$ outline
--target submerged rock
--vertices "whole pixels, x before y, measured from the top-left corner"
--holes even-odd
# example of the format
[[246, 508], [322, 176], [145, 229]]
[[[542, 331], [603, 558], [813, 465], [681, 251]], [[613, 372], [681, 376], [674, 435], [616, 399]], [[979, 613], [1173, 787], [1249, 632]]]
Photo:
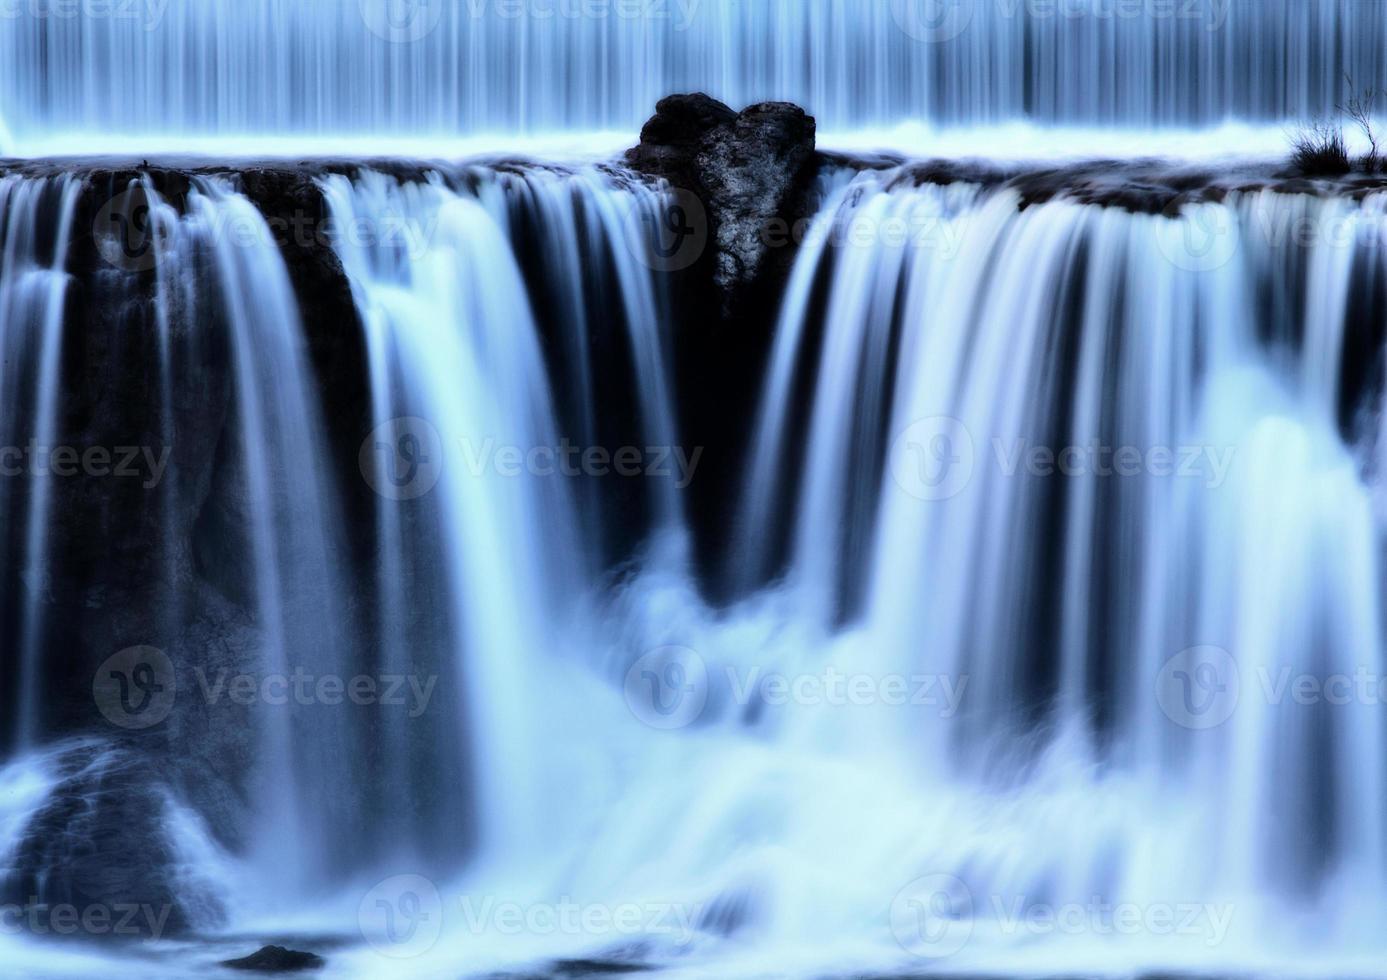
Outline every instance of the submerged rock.
[[51, 749], [46, 767], [52, 770], [56, 781], [42, 804], [28, 817], [0, 886], [0, 901], [21, 911], [17, 919], [21, 927], [41, 935], [120, 940], [162, 938], [221, 926], [225, 915], [215, 887], [189, 866], [177, 838], [173, 797], [157, 760], [135, 749], [118, 748], [105, 741], [88, 738]]
[[301, 972], [320, 969], [326, 964], [322, 957], [312, 953], [287, 949], [283, 946], [269, 945], [248, 956], [239, 959], [224, 961], [221, 965], [232, 969], [265, 973], [286, 973]]

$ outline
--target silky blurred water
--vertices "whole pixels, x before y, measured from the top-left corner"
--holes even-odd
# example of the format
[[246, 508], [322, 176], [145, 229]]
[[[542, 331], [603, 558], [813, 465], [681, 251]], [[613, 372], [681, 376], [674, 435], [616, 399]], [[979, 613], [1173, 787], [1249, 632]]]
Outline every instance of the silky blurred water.
[[1387, 39], [1387, 6], [1379, 0], [591, 0], [145, 0], [99, 5], [13, 0], [0, 20], [0, 151], [98, 137], [108, 152], [122, 139], [155, 145], [197, 137], [448, 137], [606, 130], [634, 133], [660, 98], [675, 91], [705, 91], [735, 106], [774, 98], [802, 103], [829, 132], [915, 121], [958, 128], [1017, 121], [1139, 129], [1214, 126], [1229, 120], [1274, 124], [1328, 115], [1349, 90], [1383, 88], [1387, 72], [1379, 53]]

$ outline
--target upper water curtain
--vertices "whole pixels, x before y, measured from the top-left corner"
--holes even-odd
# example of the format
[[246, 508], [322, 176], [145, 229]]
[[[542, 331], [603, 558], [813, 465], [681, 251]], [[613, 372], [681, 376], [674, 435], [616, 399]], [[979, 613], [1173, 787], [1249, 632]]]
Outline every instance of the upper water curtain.
[[1078, 126], [1185, 127], [1236, 121], [1275, 123], [1327, 114], [1352, 86], [1371, 88], [1386, 84], [1387, 3], [1377, 0], [368, 0], [6, 0], [0, 7], [0, 152], [84, 137], [111, 151], [110, 138], [181, 141], [210, 135], [272, 137], [366, 135], [418, 137], [636, 129], [657, 99], [677, 91], [706, 91], [733, 105], [783, 99], [804, 105], [828, 132], [914, 120], [953, 127], [1021, 120]]

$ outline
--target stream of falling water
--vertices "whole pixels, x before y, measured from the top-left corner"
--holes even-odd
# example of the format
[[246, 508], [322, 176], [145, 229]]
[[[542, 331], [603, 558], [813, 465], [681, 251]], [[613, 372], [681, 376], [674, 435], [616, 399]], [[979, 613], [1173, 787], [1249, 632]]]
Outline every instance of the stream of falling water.
[[[737, 536], [744, 563], [775, 580], [722, 612], [704, 606], [679, 559], [654, 554], [566, 635], [566, 657], [531, 676], [528, 718], [543, 725], [581, 703], [582, 728], [552, 732], [554, 759], [580, 759], [583, 785], [545, 779], [531, 806], [565, 811], [539, 861], [489, 863], [442, 894], [443, 940], [419, 953], [422, 970], [617, 949], [630, 940], [677, 975], [925, 966], [1026, 972], [1315, 963], [1368, 964], [1384, 899], [1380, 524], [1374, 461], [1381, 396], [1359, 369], [1380, 358], [1384, 203], [1248, 192], [1168, 218], [1060, 200], [1020, 210], [1014, 191], [894, 184], [890, 173], [827, 178], [824, 208], [792, 278], [777, 333]], [[482, 898], [678, 910], [687, 926], [526, 938], [526, 949], [462, 911]], [[414, 292], [349, 260], [366, 308], [407, 302]], [[380, 191], [368, 180], [333, 188], [339, 207]], [[572, 661], [603, 664], [605, 691], [571, 672]], [[808, 373], [810, 398], [793, 401], [794, 375]]]
[[[1370, 968], [1384, 908], [1381, 510], [1377, 487], [1386, 202], [1244, 191], [1169, 218], [1059, 200], [1020, 209], [1014, 190], [896, 182], [894, 173], [831, 173], [822, 181], [823, 206], [792, 273], [775, 338], [733, 528], [744, 588], [729, 608], [708, 607], [688, 566], [680, 485], [661, 481], [611, 507], [610, 485], [502, 463], [503, 453], [578, 441], [678, 446], [666, 284], [627, 237], [659, 208], [659, 192], [609, 170], [473, 170], [409, 181], [367, 170], [320, 183], [336, 223], [428, 229], [421, 237], [334, 241], [365, 328], [373, 431], [354, 465], [376, 492], [372, 638], [356, 643], [336, 573], [341, 519], [301, 325], [283, 259], [256, 208], [226, 180], [199, 179], [180, 214], [144, 188], [158, 232], [159, 325], [224, 329], [236, 414], [228, 466], [243, 536], [222, 550], [245, 586], [263, 668], [348, 673], [365, 651], [384, 669], [442, 672], [455, 695], [417, 727], [395, 720], [361, 731], [345, 716], [310, 709], [253, 713], [254, 807], [240, 851], [213, 843], [185, 803], [166, 802], [170, 845], [221, 899], [232, 931], [279, 918], [304, 928], [362, 930], [367, 944], [336, 953], [336, 967], [370, 976], [405, 953], [413, 975], [445, 976], [561, 956], [632, 954], [681, 976], [917, 969], [1053, 971], [1285, 966]], [[2, 338], [23, 365], [52, 365], [63, 256], [33, 237], [32, 194], [71, 195], [64, 184], [2, 183], [6, 310], [39, 289]], [[119, 763], [97, 746], [20, 752], [0, 772], [0, 850], [12, 861], [27, 822], [73, 774]], [[495, 906], [632, 910], [622, 924], [510, 932]], [[430, 927], [397, 945], [367, 900], [426, 900]], [[369, 778], [349, 747], [378, 737], [392, 765]], [[1117, 909], [1174, 918], [1167, 928], [1123, 929]], [[38, 383], [14, 398], [40, 418], [55, 395]], [[620, 574], [607, 575], [614, 529], [631, 531]], [[53, 515], [10, 540], [43, 541]], [[578, 335], [550, 332], [555, 307]]]
[[116, 140], [136, 137], [145, 148], [160, 140], [294, 136], [452, 137], [460, 134], [611, 130], [633, 133], [665, 94], [699, 89], [737, 106], [768, 99], [797, 101], [831, 131], [917, 120], [949, 126], [1028, 120], [1078, 126], [1203, 127], [1234, 119], [1272, 124], [1329, 114], [1353, 84], [1367, 91], [1387, 84], [1381, 49], [1387, 41], [1387, 6], [1377, 0], [590, 0], [143, 0], [91, 6], [40, 0], [11, 0], [0, 22], [0, 154], [34, 142], [99, 137], [108, 153]]

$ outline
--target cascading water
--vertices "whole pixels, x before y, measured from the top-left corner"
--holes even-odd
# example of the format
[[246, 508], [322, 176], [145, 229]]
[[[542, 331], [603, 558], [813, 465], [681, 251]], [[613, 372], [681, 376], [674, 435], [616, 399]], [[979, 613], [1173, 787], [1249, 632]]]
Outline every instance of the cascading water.
[[[1238, 910], [1242, 929], [1275, 913], [1318, 907], [1323, 918], [1300, 921], [1300, 938], [1338, 927], [1349, 949], [1367, 940], [1353, 929], [1383, 899], [1380, 707], [1370, 702], [1304, 704], [1272, 695], [1290, 678], [1381, 676], [1381, 577], [1370, 455], [1380, 406], [1343, 382], [1382, 331], [1377, 311], [1358, 302], [1375, 294], [1382, 272], [1383, 201], [1348, 202], [1257, 193], [1190, 208], [1178, 221], [1059, 201], [1018, 211], [1016, 195], [959, 187], [886, 190], [873, 174], [832, 203], [839, 241], [854, 241], [852, 228], [910, 227], [913, 244], [840, 245], [829, 268], [808, 249], [791, 295], [804, 295], [815, 266], [829, 281], [822, 347], [807, 347], [799, 323], [783, 323], [766, 412], [775, 419], [798, 352], [819, 365], [796, 500], [800, 525], [784, 585], [797, 602], [822, 610], [824, 587], [865, 580], [866, 595], [838, 668], [870, 675], [967, 679], [963, 711], [946, 722], [897, 713], [861, 761], [890, 754], [920, 793], [906, 842], [877, 876], [946, 875], [971, 894], [1039, 904], [1153, 902], [1191, 895]], [[779, 458], [790, 425], [761, 425], [762, 453]], [[852, 533], [865, 519], [871, 526], [865, 568], [834, 576], [858, 559]], [[1208, 251], [1205, 233], [1216, 226], [1223, 237]], [[842, 516], [812, 514], [828, 499]], [[1282, 288], [1302, 304], [1274, 302]]]
[[[1381, 463], [1387, 331], [1387, 190], [1368, 162], [1328, 179], [1266, 163], [1117, 162], [1063, 167], [804, 153], [780, 109], [731, 114], [704, 100], [673, 100], [622, 163], [302, 160], [313, 139], [443, 140], [465, 135], [632, 131], [670, 91], [803, 102], [827, 130], [917, 122], [925, 134], [989, 124], [1134, 130], [1287, 124], [1387, 84], [1387, 0], [686, 0], [586, 3], [465, 0], [263, 0], [81, 5], [0, 0], [0, 153], [77, 146], [273, 148], [279, 162], [131, 161], [9, 162], [0, 180], [0, 960], [27, 975], [98, 975], [132, 963], [152, 977], [210, 971], [249, 937], [324, 949], [334, 975], [568, 975], [648, 969], [689, 977], [1297, 971], [1378, 974], [1387, 888]], [[108, 951], [37, 943], [58, 908], [131, 907], [143, 941]], [[767, 239], [782, 212], [808, 213], [791, 255]], [[791, 172], [779, 201], [755, 199], [770, 170]], [[698, 256], [672, 262], [669, 235], [701, 238]]]
[[[272, 233], [257, 208], [219, 179], [201, 181], [186, 194], [184, 215], [163, 200], [147, 176], [122, 189], [93, 223], [96, 247], [110, 267], [84, 282], [110, 282], [112, 308], [143, 317], [143, 305], [130, 300], [141, 276], [155, 277], [149, 321], [157, 336], [153, 432], [168, 446], [189, 420], [172, 420], [175, 376], [215, 350], [231, 362], [237, 418], [222, 480], [235, 487], [221, 512], [206, 519], [244, 532], [243, 547], [216, 555], [200, 554], [185, 522], [186, 494], [207, 494], [208, 486], [181, 486], [177, 470], [147, 449], [154, 471], [146, 491], [170, 477], [160, 498], [149, 497], [159, 532], [148, 546], [155, 585], [176, 593], [190, 563], [200, 561], [229, 592], [248, 592], [257, 632], [246, 676], [349, 674], [348, 637], [339, 608], [348, 592], [335, 573], [340, 524], [320, 470], [323, 438], [304, 360], [298, 307]], [[6, 229], [0, 296], [7, 351], [5, 396], [16, 425], [5, 445], [24, 448], [21, 431], [33, 431], [26, 456], [7, 449], [6, 498], [15, 509], [6, 527], [22, 558], [22, 578], [6, 590], [7, 607], [19, 620], [6, 635], [19, 637], [15, 688], [7, 693], [7, 716], [18, 723], [9, 746], [22, 752], [64, 721], [44, 715], [42, 691], [54, 689], [61, 667], [40, 651], [62, 633], [37, 618], [54, 596], [90, 571], [73, 565], [66, 533], [62, 557], [49, 555], [44, 543], [66, 517], [49, 503], [56, 485], [79, 474], [59, 470], [59, 456], [75, 433], [59, 404], [72, 393], [71, 350], [62, 366], [70, 227], [83, 182], [6, 178], [0, 200], [0, 226]], [[344, 847], [359, 814], [342, 804], [333, 784], [361, 781], [349, 758], [339, 752], [349, 738], [337, 715], [294, 707], [287, 699], [268, 702], [254, 722], [255, 824], [245, 833], [254, 844], [241, 872], [269, 894], [301, 895], [324, 880], [327, 848]], [[225, 679], [203, 662], [186, 673], [159, 650], [149, 666], [154, 694], [197, 682], [214, 702]], [[177, 802], [160, 794], [152, 805], [168, 840], [201, 839], [194, 848], [215, 864], [220, 853]], [[180, 643], [180, 609], [194, 598], [184, 594], [162, 605], [147, 635], [167, 648]], [[40, 218], [45, 195], [60, 220], [50, 225]], [[124, 378], [122, 394], [132, 404], [141, 398]], [[109, 772], [138, 772], [137, 762], [122, 762]], [[331, 776], [322, 782], [307, 775], [304, 765]], [[228, 883], [199, 883], [211, 895]], [[124, 756], [93, 745], [101, 758]], [[21, 756], [14, 771], [23, 772], [32, 760]], [[209, 901], [213, 908], [229, 898], [224, 892]], [[202, 924], [219, 924], [215, 911]]]
[[[472, 176], [476, 191], [453, 189], [440, 176], [428, 183], [405, 185], [370, 171], [353, 182], [341, 176], [327, 179], [325, 192], [338, 228], [391, 225], [402, 232], [363, 243], [344, 235], [334, 242], [353, 286], [368, 336], [375, 430], [363, 451], [362, 466], [379, 495], [382, 644], [390, 661], [406, 665], [419, 645], [463, 652], [452, 670], [471, 697], [459, 714], [460, 730], [440, 733], [450, 769], [474, 771], [470, 804], [459, 799], [443, 811], [449, 821], [472, 812], [479, 851], [489, 861], [513, 860], [554, 836], [551, 795], [566, 777], [545, 760], [564, 733], [532, 710], [544, 699], [536, 684], [550, 668], [570, 609], [582, 598], [581, 584], [598, 571], [604, 543], [599, 524], [577, 520], [586, 486], [560, 468], [563, 443], [582, 449], [612, 422], [598, 419], [593, 387], [611, 368], [592, 364], [592, 351], [624, 346], [638, 396], [640, 426], [650, 444], [670, 444], [672, 431], [654, 276], [628, 253], [626, 235], [659, 200], [651, 190], [618, 187], [600, 175]], [[578, 325], [552, 355], [557, 384], [551, 386], [541, 337], [509, 227], [523, 215], [538, 225], [538, 241], [557, 249], [544, 275]], [[402, 624], [421, 608], [415, 590], [440, 577], [447, 585], [436, 613], [443, 626], [414, 635]], [[578, 258], [587, 255], [589, 271], [609, 262], [617, 294], [606, 307], [583, 283]], [[647, 506], [654, 529], [669, 529], [677, 513], [671, 485], [654, 486]], [[419, 536], [421, 523], [442, 529], [438, 539]], [[551, 612], [544, 622], [528, 614], [536, 603]], [[409, 512], [408, 503], [426, 495], [423, 514]], [[570, 404], [560, 411], [553, 391], [566, 393]], [[627, 335], [612, 336], [612, 326], [623, 324]]]
[[[1285, 956], [1335, 937], [1347, 962], [1371, 949], [1372, 919], [1383, 903], [1381, 727], [1372, 703], [1303, 705], [1271, 695], [1301, 677], [1381, 676], [1380, 574], [1370, 458], [1378, 409], [1353, 362], [1382, 339], [1373, 297], [1382, 278], [1383, 204], [1249, 192], [1169, 218], [1059, 201], [1018, 210], [1016, 193], [963, 185], [910, 187], [885, 174], [828, 179], [824, 209], [792, 279], [753, 459], [788, 459], [785, 480], [749, 483], [743, 558], [771, 568], [779, 535], [791, 540], [779, 583], [718, 614], [702, 606], [680, 566], [651, 557], [569, 645], [601, 649], [620, 666], [604, 693], [556, 662], [546, 667], [583, 692], [587, 730], [562, 736], [585, 747], [589, 775], [624, 760], [585, 808], [561, 785], [531, 800], [602, 826], [573, 845], [551, 827], [548, 852], [562, 871], [496, 871], [468, 879], [472, 895], [505, 880], [509, 894], [677, 904], [710, 973], [889, 965], [901, 948], [960, 966], [1046, 972], [1049, 952], [1017, 953], [1016, 932], [1036, 908], [1080, 909], [1088, 945], [1054, 960], [1054, 969], [1129, 963], [1260, 963], [1259, 943]], [[676, 662], [701, 670], [707, 707], [673, 732], [619, 681], [642, 653], [672, 644], [692, 650]], [[836, 671], [845, 684], [900, 682], [905, 700], [778, 702], [759, 682], [770, 676], [830, 681]], [[419, 962], [422, 970], [536, 954], [470, 932], [464, 948], [442, 943]], [[1112, 910], [1169, 907], [1188, 927], [1145, 931], [1136, 951]], [[814, 379], [798, 420], [782, 399], [804, 372]], [[533, 688], [531, 725], [565, 709]], [[1261, 316], [1282, 289], [1304, 300]], [[1208, 227], [1227, 235], [1212, 253], [1202, 245]], [[890, 226], [916, 230], [908, 237], [861, 233]], [[966, 924], [966, 951], [947, 945]]]
[[[0, 345], [5, 352], [4, 369], [0, 376], [0, 404], [14, 427], [8, 431], [5, 445], [19, 447], [25, 443], [18, 433], [32, 431], [37, 445], [52, 446], [57, 408], [57, 359], [61, 344], [64, 304], [70, 281], [63, 268], [78, 187], [73, 180], [47, 181], [10, 177], [0, 180]], [[47, 481], [31, 473], [20, 495], [10, 490], [12, 476], [0, 493], [4, 508], [7, 545], [22, 554], [23, 589], [6, 587], [7, 596], [24, 594], [28, 597], [18, 612], [20, 655], [12, 700], [14, 726], [4, 736], [20, 747], [30, 747], [39, 736], [38, 706], [40, 702], [42, 595], [45, 589], [47, 531], [51, 508]], [[56, 226], [42, 225], [38, 218], [43, 197], [56, 194], [58, 211]], [[29, 363], [38, 368], [34, 375], [21, 370]]]
[[[979, 962], [1007, 962], [1009, 935], [985, 896], [1025, 903], [1197, 901], [1210, 917], [1190, 946], [1234, 926], [1240, 941], [1299, 915], [1298, 942], [1332, 930], [1349, 950], [1368, 947], [1361, 926], [1381, 904], [1380, 725], [1370, 704], [1294, 711], [1263, 693], [1289, 677], [1380, 671], [1380, 586], [1372, 459], [1378, 411], [1357, 361], [1380, 342], [1382, 202], [1248, 192], [1168, 218], [1058, 200], [1021, 209], [1014, 191], [900, 182], [892, 173], [826, 176], [821, 211], [790, 280], [747, 470], [738, 548], [748, 572], [741, 600], [721, 613], [703, 606], [679, 548], [638, 549], [631, 574], [603, 584], [613, 515], [592, 483], [504, 465], [500, 453], [616, 432], [599, 395], [618, 371], [640, 390], [625, 435], [650, 444], [674, 431], [667, 346], [656, 334], [663, 285], [629, 247], [660, 194], [607, 175], [471, 171], [414, 182], [367, 171], [322, 182], [337, 227], [392, 227], [395, 236], [334, 239], [365, 324], [374, 431], [358, 464], [376, 493], [375, 654], [344, 639], [330, 592], [333, 512], [294, 300], [263, 218], [226, 184], [203, 180], [176, 211], [140, 181], [156, 229], [159, 345], [176, 375], [191, 323], [223, 321], [236, 394], [235, 482], [243, 487], [245, 576], [264, 670], [284, 670], [315, 648], [339, 671], [366, 656], [380, 669], [449, 671], [470, 694], [417, 728], [400, 720], [352, 731], [311, 710], [256, 718], [259, 825], [240, 863], [180, 832], [222, 892], [269, 879], [288, 901], [327, 881], [317, 841], [366, 848], [328, 878], [411, 861], [529, 901], [670, 902], [685, 921], [667, 956], [691, 938], [713, 971], [768, 965], [892, 962], [891, 927], [880, 911], [910, 880], [943, 876], [973, 897]], [[824, 678], [934, 678], [924, 709], [820, 701], [791, 714], [759, 684], [767, 676]], [[703, 670], [707, 708], [673, 732], [641, 700], [641, 661], [675, 646], [674, 662]], [[1206, 728], [1175, 678], [1232, 666], [1244, 686], [1227, 725]], [[418, 961], [421, 969], [534, 955], [493, 934], [478, 950], [441, 943]], [[677, 493], [649, 487], [639, 538], [681, 537]], [[376, 782], [331, 747], [378, 736], [396, 764]], [[546, 318], [563, 303], [581, 311], [590, 339], [577, 346]], [[611, 297], [562, 264], [573, 249], [608, 271]], [[6, 296], [61, 254], [7, 264]], [[1030, 452], [1075, 446], [1071, 471]], [[4, 772], [22, 783], [39, 758], [27, 755]], [[1117, 448], [1137, 453], [1134, 471], [1116, 478]], [[1211, 228], [1223, 235], [1210, 251], [1190, 244]], [[859, 230], [914, 228], [904, 239]], [[42, 365], [42, 344], [20, 359]]]
[[0, 109], [16, 141], [90, 135], [182, 140], [192, 136], [378, 135], [414, 137], [581, 129], [635, 131], [658, 99], [671, 92], [702, 90], [735, 105], [777, 98], [802, 103], [831, 131], [917, 119], [957, 125], [1027, 119], [1076, 125], [1209, 125], [1232, 118], [1275, 123], [1329, 113], [1354, 85], [1369, 90], [1387, 85], [1380, 50], [1387, 41], [1387, 6], [1376, 0], [963, 0], [353, 0], [140, 0], [90, 14], [57, 0], [14, 0], [0, 23]]

